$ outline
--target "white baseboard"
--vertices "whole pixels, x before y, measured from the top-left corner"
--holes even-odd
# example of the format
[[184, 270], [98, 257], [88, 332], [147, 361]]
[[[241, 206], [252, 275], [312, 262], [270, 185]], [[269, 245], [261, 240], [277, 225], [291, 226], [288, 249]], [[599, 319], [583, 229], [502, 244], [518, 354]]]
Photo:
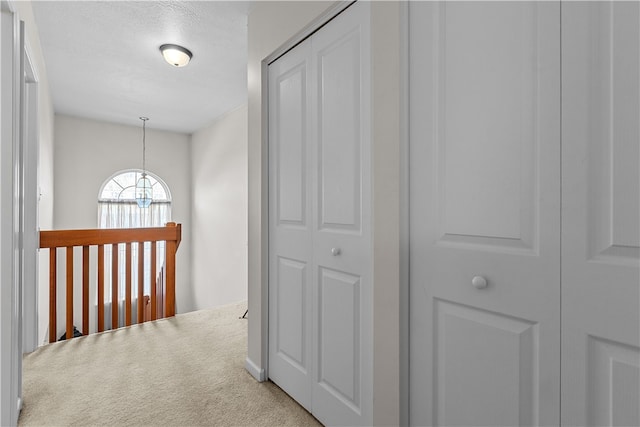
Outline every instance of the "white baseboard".
[[256, 380], [260, 382], [264, 382], [266, 380], [265, 376], [265, 372], [264, 369], [259, 368], [248, 356], [245, 361], [245, 368]]

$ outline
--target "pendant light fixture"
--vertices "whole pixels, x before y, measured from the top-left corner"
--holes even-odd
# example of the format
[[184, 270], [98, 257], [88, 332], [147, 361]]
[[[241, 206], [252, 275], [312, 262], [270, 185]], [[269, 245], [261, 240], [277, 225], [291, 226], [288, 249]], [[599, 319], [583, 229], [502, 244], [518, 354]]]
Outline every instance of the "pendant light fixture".
[[164, 44], [160, 46], [160, 50], [166, 62], [173, 66], [178, 67], [182, 67], [187, 65], [190, 61], [192, 57], [192, 53], [187, 49], [181, 46], [173, 44]]
[[145, 208], [149, 207], [152, 201], [152, 196], [153, 192], [150, 180], [147, 178], [146, 171], [146, 123], [149, 119], [146, 117], [140, 117], [143, 123], [143, 129], [142, 146], [143, 150], [142, 155], [142, 173], [141, 178], [137, 181], [135, 191], [137, 205], [141, 208]]

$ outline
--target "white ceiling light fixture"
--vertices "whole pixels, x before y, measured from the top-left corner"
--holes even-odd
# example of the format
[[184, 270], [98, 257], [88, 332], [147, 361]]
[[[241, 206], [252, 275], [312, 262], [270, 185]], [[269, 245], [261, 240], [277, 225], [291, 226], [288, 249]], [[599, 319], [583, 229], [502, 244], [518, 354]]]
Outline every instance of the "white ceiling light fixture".
[[190, 61], [193, 55], [189, 50], [181, 46], [173, 44], [164, 44], [160, 46], [160, 50], [166, 62], [173, 66], [178, 67], [182, 67], [187, 65]]

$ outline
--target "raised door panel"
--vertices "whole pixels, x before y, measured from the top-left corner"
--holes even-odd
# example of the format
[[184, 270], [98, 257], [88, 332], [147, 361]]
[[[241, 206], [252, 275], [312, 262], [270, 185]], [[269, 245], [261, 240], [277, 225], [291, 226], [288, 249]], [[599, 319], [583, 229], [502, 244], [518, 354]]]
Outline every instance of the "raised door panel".
[[[535, 360], [538, 352], [538, 330], [537, 325], [527, 321], [469, 307], [438, 300], [435, 309], [436, 336], [435, 343], [437, 350], [435, 364], [437, 396], [437, 424], [454, 426], [465, 425], [485, 426], [499, 425], [510, 426], [535, 424], [536, 402], [534, 397], [539, 386], [536, 374]], [[495, 407], [505, 407], [504, 411], [496, 413]]]
[[318, 89], [317, 106], [317, 150], [319, 229], [340, 230], [359, 233], [361, 229], [361, 205], [362, 201], [361, 166], [362, 159], [360, 119], [361, 108], [360, 99], [362, 81], [360, 47], [360, 33], [356, 30], [350, 33], [344, 34], [327, 46], [315, 53]]
[[306, 125], [305, 114], [307, 109], [306, 78], [306, 64], [302, 63], [276, 78], [275, 84], [274, 103], [278, 121], [273, 130], [274, 141], [272, 145], [276, 178], [275, 187], [277, 203], [277, 217], [279, 225], [290, 225], [307, 226], [306, 200], [307, 188], [306, 153], [307, 147], [305, 143]]
[[306, 317], [304, 312], [307, 292], [309, 292], [309, 285], [307, 281], [307, 265], [303, 262], [279, 257], [277, 266], [276, 279], [273, 284], [275, 296], [275, 303], [273, 308], [276, 313], [276, 322], [273, 328], [275, 335], [275, 351], [278, 356], [285, 359], [293, 366], [297, 367], [302, 373], [306, 374], [308, 369], [308, 357], [305, 344]]
[[418, 2], [410, 4], [410, 284], [410, 422], [414, 425], [509, 425], [554, 424], [559, 420], [560, 316], [560, 127], [559, 3], [543, 2]]
[[639, 98], [640, 88], [639, 69], [640, 65], [638, 13], [632, 10], [634, 5], [618, 5], [613, 2], [593, 4], [589, 19], [592, 30], [590, 34], [593, 64], [588, 77], [591, 83], [588, 89], [589, 102], [588, 145], [588, 166], [589, 254], [591, 259], [606, 262], [634, 264], [640, 255], [640, 172], [638, 161], [640, 154], [640, 111]]
[[536, 131], [539, 107], [538, 82], [535, 74], [538, 61], [536, 4], [505, 3], [491, 6], [481, 3], [450, 4], [440, 7], [434, 54], [437, 58], [437, 133], [439, 220], [443, 242], [533, 249], [533, 239], [537, 221], [536, 190], [537, 156], [540, 133]]
[[638, 413], [640, 352], [640, 171], [640, 5], [636, 2], [568, 2], [562, 9], [563, 82], [562, 171], [562, 327], [562, 423], [568, 425], [638, 425], [640, 417]]
[[640, 424], [640, 348], [592, 337], [588, 337], [587, 350], [587, 426], [635, 426]]
[[341, 400], [355, 411], [360, 412], [361, 403], [360, 376], [360, 345], [361, 341], [360, 318], [360, 277], [332, 270], [321, 268], [319, 272], [319, 296], [318, 300], [319, 326], [318, 381], [320, 386]]
[[269, 289], [269, 377], [276, 382], [307, 409], [311, 409], [312, 329], [312, 272], [310, 175], [309, 170], [310, 157], [309, 116], [308, 99], [310, 91], [310, 42], [304, 42], [281, 58], [269, 65]]

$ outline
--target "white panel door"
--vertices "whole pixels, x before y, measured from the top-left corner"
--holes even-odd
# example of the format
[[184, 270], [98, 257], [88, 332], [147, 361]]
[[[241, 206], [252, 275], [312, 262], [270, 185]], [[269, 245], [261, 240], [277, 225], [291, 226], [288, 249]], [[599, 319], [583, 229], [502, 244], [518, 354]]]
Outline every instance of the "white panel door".
[[636, 2], [566, 2], [562, 9], [562, 100], [562, 410], [563, 424], [589, 426], [640, 426], [640, 103], [640, 4]]
[[269, 66], [269, 269], [269, 377], [307, 409], [311, 411], [312, 329], [312, 223], [313, 219], [310, 176], [311, 158], [310, 117], [309, 108], [311, 55], [309, 39]]
[[369, 5], [364, 2], [356, 2], [305, 41], [269, 65], [269, 377], [326, 425], [372, 425], [372, 328], [371, 243], [370, 98]]
[[489, 426], [551, 425], [559, 423], [560, 361], [560, 8], [558, 2], [418, 2], [410, 4], [410, 421], [412, 425]]
[[22, 152], [20, 129], [21, 111], [21, 99], [24, 82], [24, 74], [22, 58], [24, 50], [24, 42], [22, 25], [15, 13], [11, 12], [6, 2], [0, 0], [0, 56], [2, 60], [0, 64], [0, 262], [0, 425], [16, 425], [18, 420], [22, 377], [21, 304], [21, 262], [22, 234], [20, 228], [20, 214], [22, 207], [21, 193]]
[[314, 211], [316, 215], [313, 238], [314, 256], [314, 272], [315, 368], [313, 386], [313, 414], [326, 425], [372, 425], [372, 300], [371, 265], [372, 253], [371, 241], [370, 102], [369, 5], [365, 2], [357, 2], [312, 36], [312, 49], [316, 94], [312, 101], [312, 112], [315, 123], [313, 158], [314, 184]]

